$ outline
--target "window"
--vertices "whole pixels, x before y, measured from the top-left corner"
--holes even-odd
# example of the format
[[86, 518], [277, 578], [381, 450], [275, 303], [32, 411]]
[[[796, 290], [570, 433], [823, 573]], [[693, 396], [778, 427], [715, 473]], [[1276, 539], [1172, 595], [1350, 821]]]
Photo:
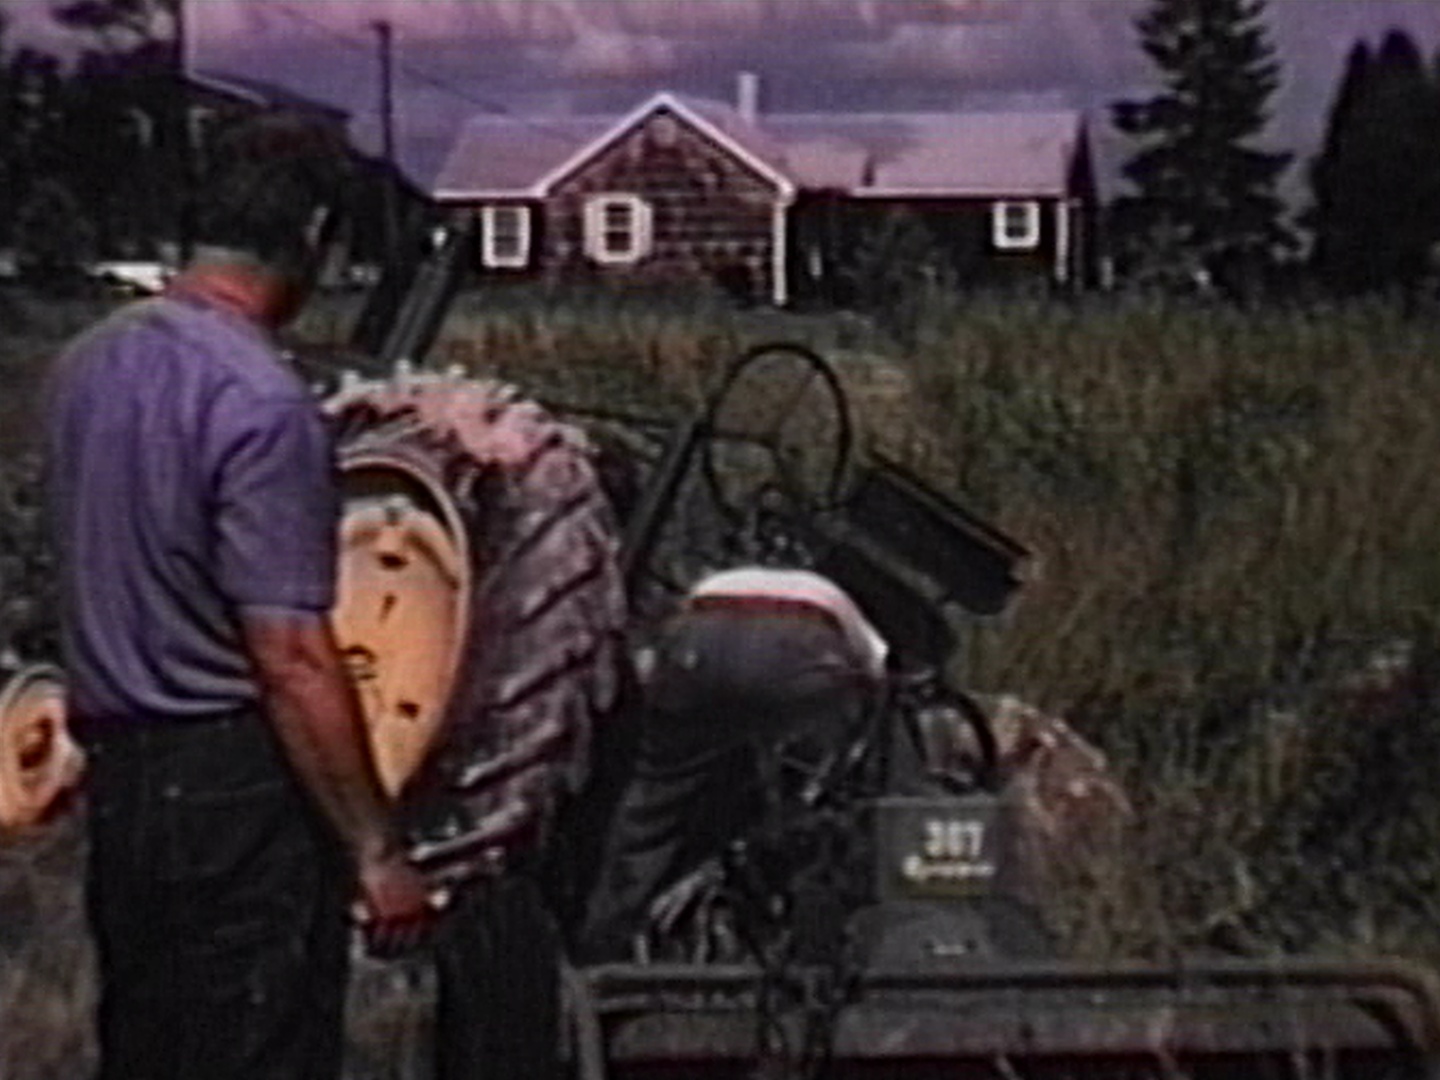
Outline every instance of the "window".
[[482, 208], [482, 264], [494, 268], [523, 268], [528, 264], [531, 235], [529, 206], [487, 205]]
[[593, 260], [603, 263], [633, 263], [644, 257], [651, 249], [651, 209], [648, 203], [637, 196], [626, 194], [606, 194], [592, 197], [585, 205], [585, 250]]
[[995, 202], [992, 208], [992, 234], [994, 246], [1001, 250], [1033, 250], [1040, 245], [1040, 204], [1032, 199], [1027, 201]]

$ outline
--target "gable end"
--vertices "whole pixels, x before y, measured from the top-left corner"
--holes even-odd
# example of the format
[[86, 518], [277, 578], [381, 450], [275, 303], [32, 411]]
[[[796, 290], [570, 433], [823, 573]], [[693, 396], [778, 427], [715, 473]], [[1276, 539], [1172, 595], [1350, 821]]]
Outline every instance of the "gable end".
[[662, 130], [672, 125], [685, 125], [737, 160], [787, 200], [794, 197], [797, 187], [789, 177], [716, 126], [669, 94], [660, 94], [620, 121], [605, 134], [586, 146], [538, 181], [534, 189], [535, 196], [544, 197], [585, 169], [594, 161], [642, 127], [654, 128], [657, 119]]

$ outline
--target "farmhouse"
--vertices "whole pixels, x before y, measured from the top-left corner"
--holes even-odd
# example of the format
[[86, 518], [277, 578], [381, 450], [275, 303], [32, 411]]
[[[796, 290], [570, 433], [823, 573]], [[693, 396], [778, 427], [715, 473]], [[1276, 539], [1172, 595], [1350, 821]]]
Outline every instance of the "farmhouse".
[[673, 93], [658, 93], [625, 117], [526, 118], [488, 114], [473, 118], [463, 129], [433, 184], [434, 197], [443, 207], [479, 215], [477, 267], [483, 276], [563, 281], [614, 278], [661, 282], [706, 281], [748, 299], [784, 305], [798, 298], [830, 295], [847, 257], [869, 228], [923, 227], [928, 244], [964, 284], [1021, 279], [1080, 285], [1093, 276], [1095, 189], [1085, 122], [1076, 111], [979, 113], [759, 114], [754, 78], [742, 76], [735, 105]]

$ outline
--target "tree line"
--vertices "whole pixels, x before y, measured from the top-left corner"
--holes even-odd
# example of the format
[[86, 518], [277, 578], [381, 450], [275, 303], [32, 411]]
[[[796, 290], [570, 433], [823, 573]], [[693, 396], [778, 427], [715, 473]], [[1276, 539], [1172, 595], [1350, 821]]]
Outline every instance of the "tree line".
[[1113, 122], [1139, 145], [1122, 170], [1132, 189], [1112, 204], [1115, 252], [1131, 276], [1243, 294], [1275, 280], [1301, 281], [1340, 294], [1434, 290], [1440, 276], [1440, 55], [1427, 64], [1417, 43], [1399, 28], [1388, 31], [1377, 47], [1356, 41], [1334, 96], [1322, 147], [1305, 168], [1309, 204], [1291, 221], [1279, 193], [1281, 177], [1292, 164], [1292, 154], [1263, 149], [1258, 143], [1270, 119], [1269, 104], [1283, 76], [1265, 21], [1266, 0], [1155, 0], [1135, 22], [1141, 46], [1160, 74], [1165, 89], [1149, 99], [1116, 103]]
[[[1265, 19], [1267, 0], [1152, 0], [1135, 22], [1139, 46], [1155, 66], [1162, 90], [1150, 98], [1115, 102], [1110, 119], [1134, 146], [1122, 172], [1128, 187], [1108, 206], [1108, 242], [1121, 280], [1241, 294], [1296, 281], [1342, 294], [1432, 290], [1440, 280], [1440, 54], [1428, 60], [1419, 44], [1401, 30], [1391, 30], [1377, 43], [1356, 41], [1338, 81], [1322, 146], [1302, 168], [1308, 199], [1296, 215], [1281, 195], [1281, 179], [1296, 163], [1292, 154], [1260, 145], [1283, 74]], [[51, 5], [52, 16], [87, 43], [70, 66], [30, 47], [10, 47], [0, 7], [0, 244], [39, 268], [100, 256], [150, 258], [178, 242], [184, 229], [185, 173], [191, 166], [177, 32], [180, 0], [69, 0]]]
[[70, 65], [30, 46], [9, 47], [4, 10], [0, 7], [0, 247], [12, 247], [33, 272], [45, 275], [96, 257], [152, 258], [163, 244], [173, 244], [181, 227], [184, 111], [175, 21], [179, 0], [76, 0], [51, 6], [52, 18], [78, 35], [85, 45]]
[[1311, 167], [1310, 180], [1314, 203], [1305, 220], [1315, 235], [1312, 264], [1323, 281], [1341, 292], [1360, 292], [1382, 289], [1410, 289], [1433, 282], [1440, 271], [1440, 94], [1440, 53], [1428, 65], [1416, 43], [1400, 31], [1391, 31], [1375, 49], [1360, 41], [1350, 51], [1323, 148]]

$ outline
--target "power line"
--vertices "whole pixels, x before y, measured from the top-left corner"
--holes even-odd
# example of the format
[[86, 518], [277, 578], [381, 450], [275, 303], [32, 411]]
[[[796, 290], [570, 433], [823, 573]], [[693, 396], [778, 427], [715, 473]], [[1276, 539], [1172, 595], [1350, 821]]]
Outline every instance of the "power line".
[[[439, 89], [494, 114], [503, 115], [540, 134], [569, 143], [575, 141], [573, 136], [529, 119], [515, 115], [507, 107], [492, 100], [479, 97], [449, 81], [401, 62], [396, 62], [393, 69], [413, 81]], [[374, 48], [371, 43], [330, 26], [306, 14], [289, 4], [272, 2], [269, 6], [294, 20], [310, 27], [353, 51], [372, 57]]]

